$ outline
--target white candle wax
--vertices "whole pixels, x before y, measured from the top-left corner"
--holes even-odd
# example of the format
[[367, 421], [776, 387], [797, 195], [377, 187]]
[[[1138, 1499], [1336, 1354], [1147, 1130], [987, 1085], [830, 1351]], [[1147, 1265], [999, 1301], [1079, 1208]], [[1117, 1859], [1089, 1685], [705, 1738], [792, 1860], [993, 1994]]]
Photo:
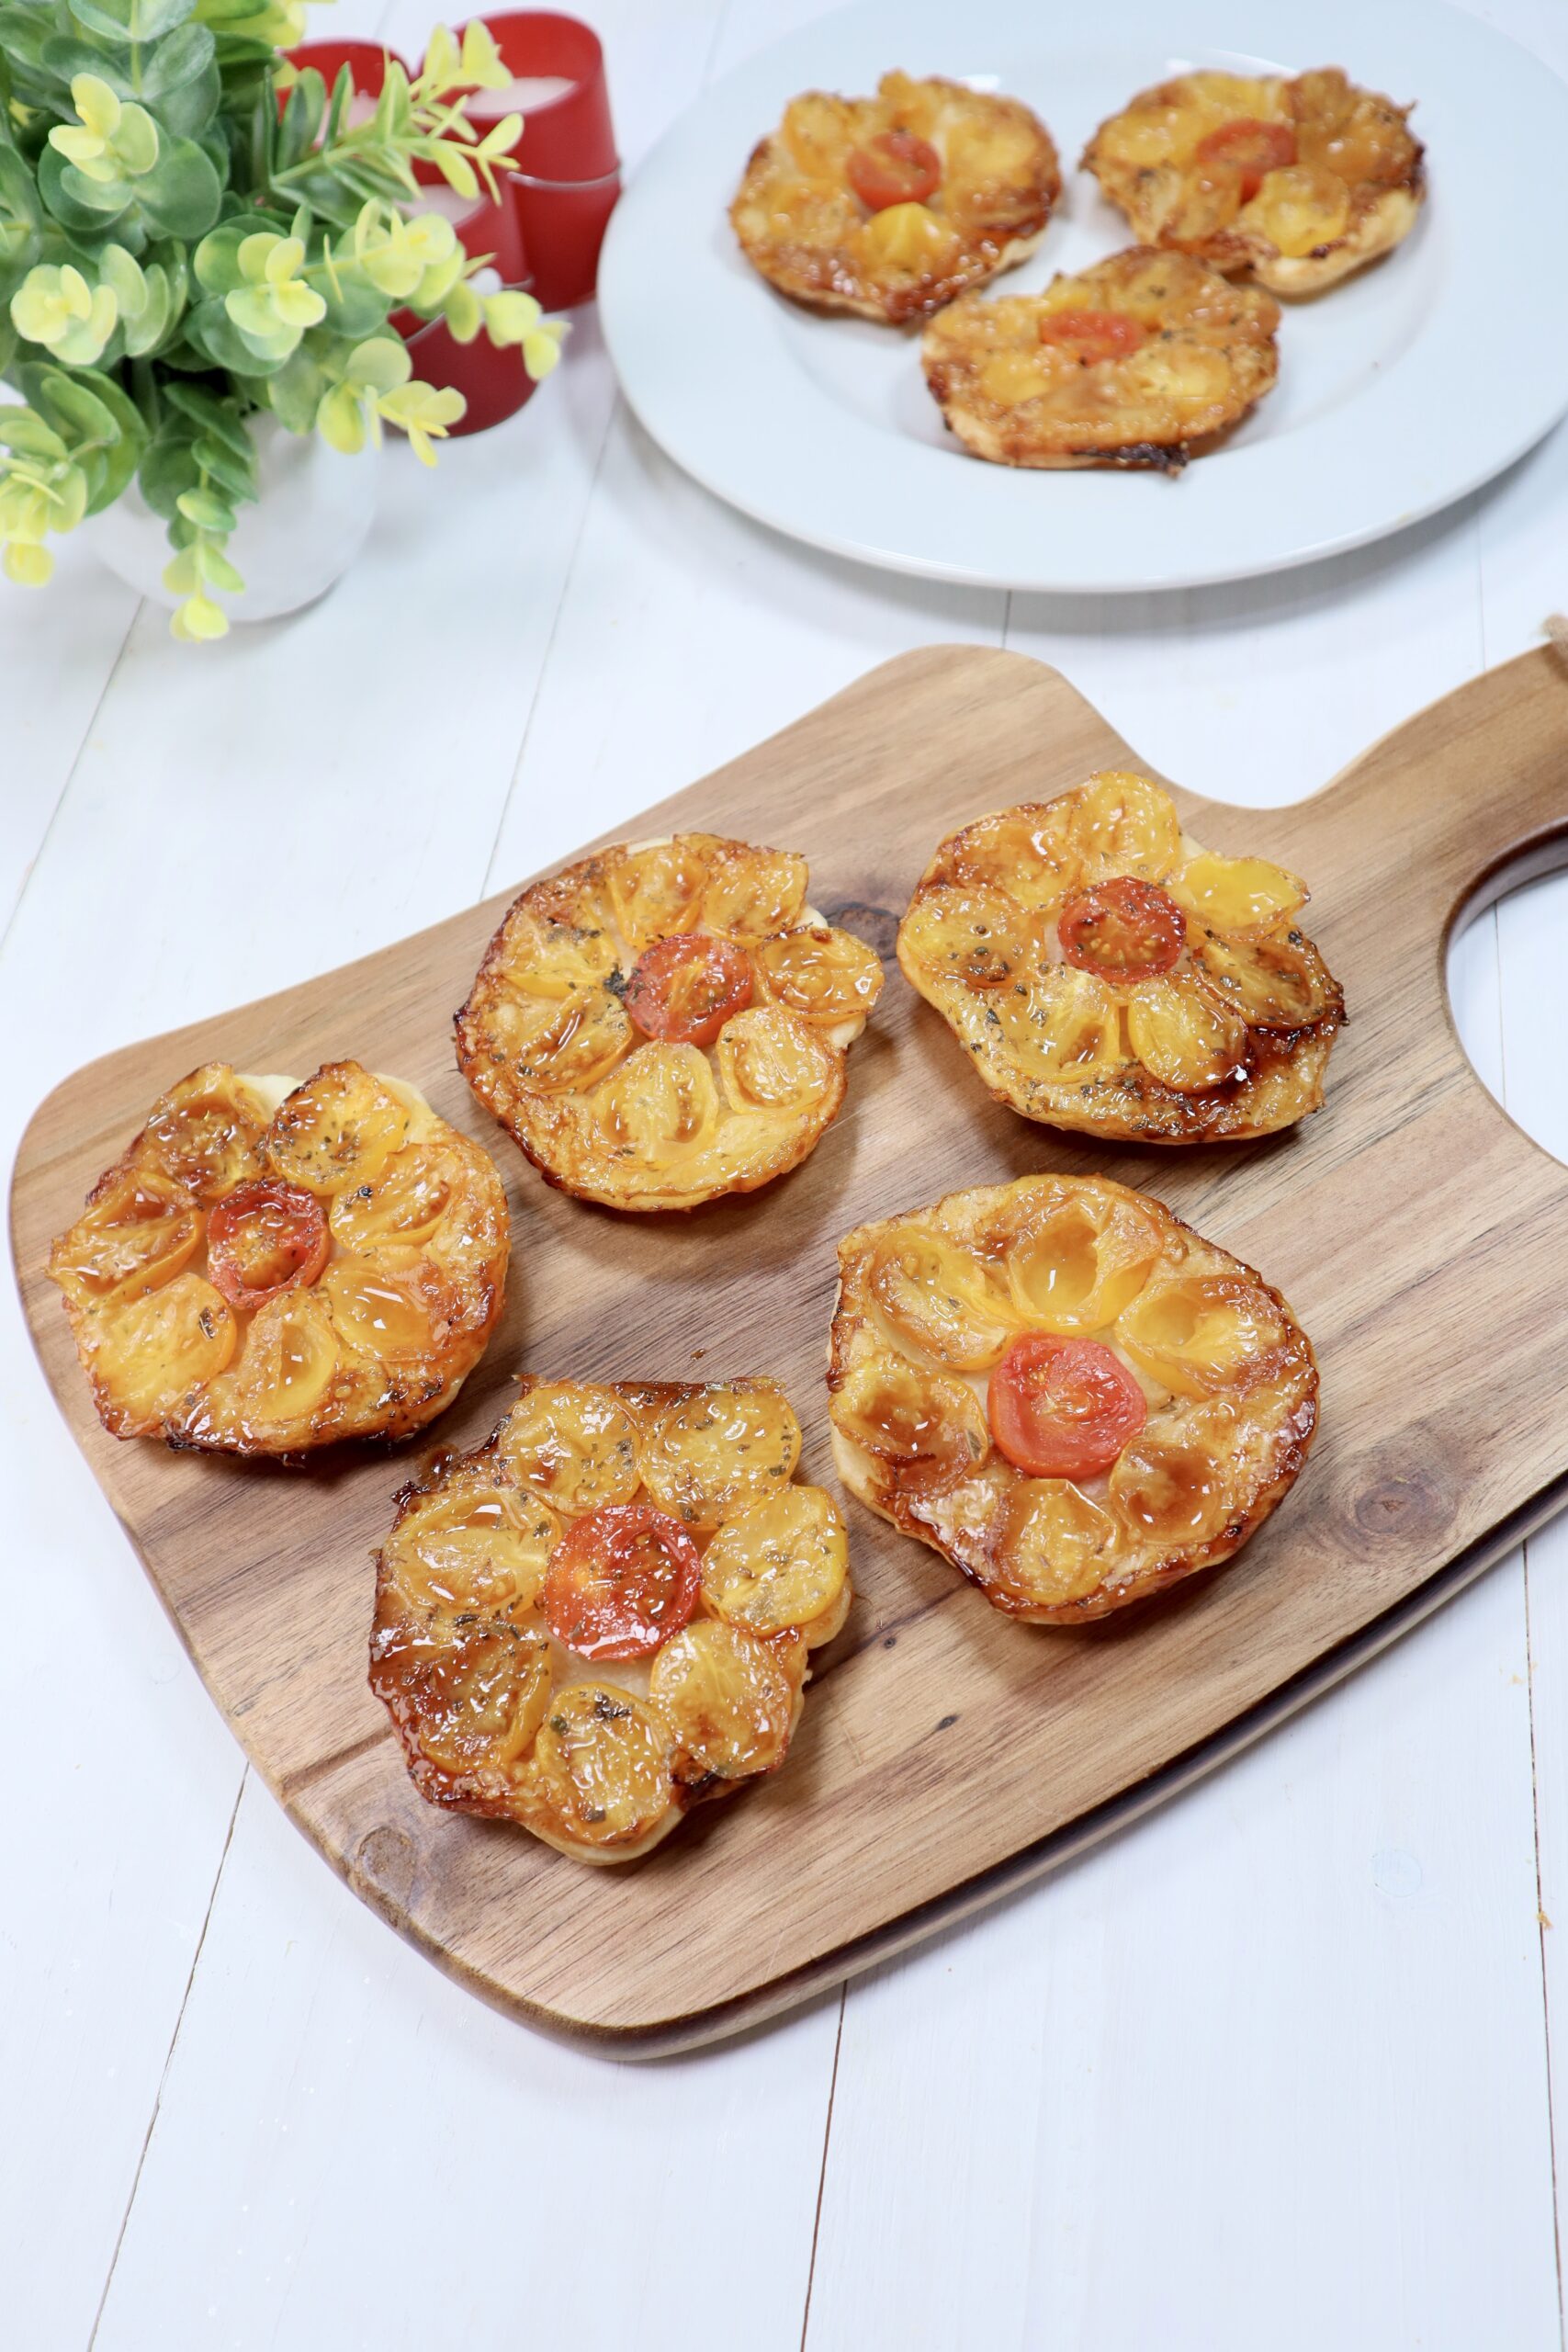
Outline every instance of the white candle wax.
[[468, 112], [472, 119], [496, 119], [513, 113], [528, 115], [566, 94], [576, 85], [570, 77], [555, 76], [517, 76], [502, 87], [477, 91], [468, 98]]
[[422, 212], [435, 212], [447, 219], [456, 226], [459, 226], [475, 213], [485, 199], [465, 197], [443, 183], [422, 187], [417, 197], [405, 201], [400, 208], [405, 216]]

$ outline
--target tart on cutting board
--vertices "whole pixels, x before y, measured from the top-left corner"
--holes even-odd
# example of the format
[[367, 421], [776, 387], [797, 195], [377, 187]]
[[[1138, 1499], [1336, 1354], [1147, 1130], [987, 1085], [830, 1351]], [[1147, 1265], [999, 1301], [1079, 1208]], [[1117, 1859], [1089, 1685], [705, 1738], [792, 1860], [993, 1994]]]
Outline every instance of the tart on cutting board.
[[1406, 127], [1410, 108], [1355, 85], [1337, 67], [1294, 76], [1244, 77], [1208, 70], [1178, 76], [1139, 94], [1095, 132], [1081, 160], [1144, 244], [1176, 248], [1223, 272], [1249, 271], [1274, 294], [1315, 295], [1397, 245], [1413, 229], [1425, 194], [1422, 146]]
[[808, 306], [897, 324], [922, 316], [1024, 258], [1040, 242], [1060, 192], [1059, 158], [1045, 127], [1019, 101], [948, 80], [885, 74], [874, 97], [848, 98], [814, 91], [792, 99], [778, 128], [754, 148], [729, 214], [747, 259], [779, 290]]
[[344, 1061], [325, 1065], [302, 1085], [283, 1077], [244, 1077], [220, 1062], [200, 1067], [158, 1100], [141, 1133], [97, 1182], [80, 1218], [54, 1243], [48, 1272], [61, 1289], [101, 1420], [111, 1434], [249, 1455], [291, 1454], [344, 1439], [405, 1436], [444, 1411], [481, 1354], [502, 1307], [511, 1235], [503, 1188], [489, 1156], [438, 1116], [413, 1088]]
[[990, 1091], [1026, 1117], [1104, 1138], [1172, 1145], [1251, 1137], [1277, 1131], [1321, 1106], [1329, 1050], [1345, 1016], [1342, 991], [1298, 922], [1306, 885], [1264, 859], [1215, 856], [1185, 834], [1170, 796], [1145, 776], [1107, 770], [1049, 802], [1024, 804], [978, 819], [942, 842], [917, 888], [898, 933], [898, 962], [910, 983], [942, 1014]]
[[1278, 371], [1278, 304], [1257, 288], [1236, 285], [1183, 254], [1137, 247], [1113, 255], [1074, 276], [1058, 276], [1041, 294], [987, 299], [969, 295], [941, 311], [923, 333], [921, 355], [927, 383], [950, 428], [973, 454], [989, 461], [1027, 469], [1156, 469], [1173, 474], [1241, 420], [1273, 386]]
[[1280, 1503], [1303, 1464], [1316, 1423], [1317, 1374], [1311, 1344], [1279, 1293], [1248, 1267], [1198, 1235], [1151, 1197], [1106, 1180], [1043, 1175], [949, 1195], [930, 1209], [863, 1225], [842, 1240], [829, 1375], [835, 1462], [850, 1492], [897, 1527], [941, 1553], [1007, 1615], [1057, 1625], [1102, 1616], [1231, 1556]]
[[396, 1522], [378, 1554], [369, 1682], [390, 1712], [419, 1792], [443, 1807], [515, 1821], [565, 1854], [596, 1864], [633, 1860], [660, 1843], [694, 1803], [725, 1795], [781, 1766], [801, 1713], [811, 1654], [841, 1629], [851, 1600], [844, 1524], [826, 1492], [795, 1481], [801, 1430], [781, 1387], [763, 1377], [693, 1385], [552, 1382], [525, 1377], [520, 1398], [482, 1447], [443, 1462], [400, 1497]]
[[805, 1160], [837, 1114], [846, 1091], [846, 1056], [881, 991], [882, 965], [873, 949], [808, 907], [807, 862], [796, 854], [700, 832], [604, 851], [522, 891], [493, 937], [457, 1025], [457, 1061], [475, 1093], [551, 1182], [580, 1197], [627, 1212], [689, 1208], [725, 1193], [751, 1192]]

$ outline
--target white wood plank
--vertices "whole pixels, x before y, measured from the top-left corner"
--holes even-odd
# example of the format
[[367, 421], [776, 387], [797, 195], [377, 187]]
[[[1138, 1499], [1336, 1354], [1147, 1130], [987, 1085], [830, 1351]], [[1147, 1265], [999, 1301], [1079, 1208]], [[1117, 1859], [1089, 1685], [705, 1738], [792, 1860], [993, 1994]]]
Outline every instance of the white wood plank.
[[[1565, 1516], [1527, 1545], [1526, 1576], [1541, 1937], [1556, 2144], [1560, 2230], [1568, 2163], [1568, 1521]], [[1568, 1082], [1562, 1049], [1562, 1009], [1568, 997], [1568, 872], [1512, 893], [1496, 909], [1503, 978], [1502, 1003], [1506, 1098], [1512, 1115], [1554, 1157], [1568, 1163]], [[1564, 1269], [1542, 1266], [1531, 1277], [1562, 1287]]]
[[835, 2018], [832, 2003], [720, 2053], [642, 2067], [609, 2064], [529, 2035], [441, 1977], [329, 1875], [253, 1779], [241, 1815], [96, 2343], [96, 2352], [209, 2342], [240, 2352], [321, 2352], [339, 2346], [507, 2352], [560, 2342], [587, 2352], [619, 2352], [631, 2329], [649, 2352], [745, 2343], [749, 2352], [794, 2352], [799, 2342]]
[[839, 2067], [807, 2352], [907, 2341], [958, 2352], [1083, 2345], [1100, 2352], [1321, 2352], [1321, 2346], [1548, 2352], [1559, 2343], [1529, 1798], [1529, 1725], [1519, 1581], [1512, 1570], [1487, 1578], [1418, 1636], [1233, 1768], [1042, 1889], [850, 1993]]
[[82, 748], [137, 609], [137, 596], [112, 578], [79, 546], [67, 539], [59, 543], [55, 576], [46, 590], [28, 590], [0, 581], [0, 706], [6, 712], [8, 737], [0, 797], [0, 934], [11, 917]]
[[930, 641], [999, 639], [1004, 606], [1000, 594], [886, 578], [781, 539], [720, 504], [672, 466], [621, 407], [611, 428], [601, 478], [561, 608], [556, 639], [491, 868], [494, 888], [567, 852], [588, 830], [582, 801], [633, 810], [735, 756], [892, 654]]

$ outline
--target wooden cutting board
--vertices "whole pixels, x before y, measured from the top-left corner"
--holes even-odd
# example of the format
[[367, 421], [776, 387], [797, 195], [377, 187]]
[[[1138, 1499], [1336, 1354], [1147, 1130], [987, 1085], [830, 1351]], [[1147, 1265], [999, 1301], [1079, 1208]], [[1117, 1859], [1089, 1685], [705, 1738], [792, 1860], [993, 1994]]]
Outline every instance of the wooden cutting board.
[[[617, 1217], [549, 1192], [471, 1101], [453, 1065], [449, 1022], [511, 891], [408, 942], [260, 1002], [114, 1054], [67, 1080], [36, 1114], [18, 1154], [13, 1238], [27, 1313], [54, 1393], [218, 1702], [268, 1785], [355, 1890], [460, 1980], [529, 2022], [639, 2055], [714, 2038], [790, 2006], [1061, 1860], [1226, 1756], [1392, 1638], [1568, 1498], [1567, 1173], [1512, 1125], [1471, 1071], [1448, 1012], [1444, 944], [1459, 912], [1553, 856], [1568, 824], [1568, 670], [1544, 650], [1471, 684], [1385, 739], [1314, 800], [1251, 813], [1179, 797], [1193, 831], [1216, 850], [1269, 855], [1309, 878], [1311, 925], [1350, 1003], [1322, 1115], [1268, 1143], [1187, 1152], [1089, 1148], [992, 1105], [941, 1021], [905, 986], [890, 956], [897, 915], [938, 837], [987, 808], [1051, 794], [1136, 756], [1056, 673], [1022, 657], [953, 646], [897, 659], [777, 737], [621, 829], [632, 838], [694, 826], [800, 848], [811, 858], [814, 901], [883, 949], [891, 977], [872, 1028], [852, 1053], [847, 1108], [804, 1169], [752, 1199], [680, 1216]], [[932, 1555], [849, 1504], [857, 1600], [845, 1634], [826, 1656], [783, 1775], [694, 1817], [645, 1863], [597, 1871], [558, 1857], [516, 1829], [443, 1815], [416, 1797], [365, 1673], [373, 1545], [389, 1521], [392, 1494], [428, 1451], [482, 1436], [505, 1407], [513, 1373], [675, 1379], [766, 1370], [783, 1376], [807, 1431], [803, 1475], [831, 1484], [822, 1369], [839, 1235], [858, 1222], [1041, 1168], [1100, 1170], [1145, 1187], [1284, 1289], [1317, 1346], [1323, 1380], [1321, 1436], [1296, 1490], [1235, 1563], [1099, 1627], [1057, 1631], [1010, 1625]], [[306, 1472], [179, 1456], [100, 1431], [44, 1261], [51, 1239], [167, 1083], [207, 1057], [301, 1074], [343, 1053], [409, 1078], [502, 1162], [514, 1214], [513, 1282], [502, 1327], [453, 1412], [411, 1448], [363, 1450]]]

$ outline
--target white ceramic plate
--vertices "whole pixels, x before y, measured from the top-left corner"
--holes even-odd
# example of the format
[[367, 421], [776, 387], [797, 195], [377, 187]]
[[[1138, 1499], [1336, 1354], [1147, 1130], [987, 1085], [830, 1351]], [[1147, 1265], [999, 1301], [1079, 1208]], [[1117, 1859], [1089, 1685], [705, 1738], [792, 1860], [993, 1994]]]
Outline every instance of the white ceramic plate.
[[[1190, 586], [1286, 569], [1387, 535], [1456, 500], [1517, 458], [1568, 409], [1568, 302], [1562, 299], [1561, 222], [1550, 179], [1568, 148], [1568, 87], [1515, 43], [1437, 0], [1122, 0], [1100, 11], [1056, 7], [1047, 0], [989, 0], [972, 21], [963, 0], [867, 0], [800, 30], [718, 83], [678, 123], [637, 176], [614, 216], [598, 280], [605, 334], [627, 399], [645, 426], [680, 465], [723, 499], [774, 527], [829, 550], [909, 573], [996, 586], [1085, 593]], [[1285, 307], [1278, 387], [1224, 445], [1174, 481], [1162, 475], [1024, 472], [974, 460], [948, 435], [919, 368], [918, 333], [805, 312], [773, 293], [740, 256], [726, 209], [751, 147], [801, 89], [871, 92], [886, 69], [942, 74], [1017, 95], [1040, 112], [1060, 148], [1066, 182], [1063, 204], [1036, 255], [994, 285], [1024, 291], [1127, 244], [1126, 225], [1074, 163], [1095, 126], [1143, 86], [1196, 66], [1290, 73], [1329, 63], [1417, 108], [1412, 125], [1427, 143], [1430, 194], [1416, 230], [1393, 255], [1314, 301]]]

